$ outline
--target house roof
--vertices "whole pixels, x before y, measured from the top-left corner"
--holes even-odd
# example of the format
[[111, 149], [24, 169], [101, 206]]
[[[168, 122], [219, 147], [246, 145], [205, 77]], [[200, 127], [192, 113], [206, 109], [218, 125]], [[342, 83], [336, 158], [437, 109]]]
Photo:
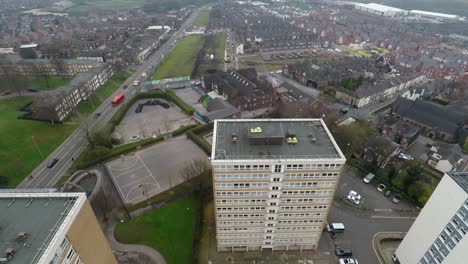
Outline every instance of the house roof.
[[455, 111], [443, 106], [431, 102], [420, 100], [412, 101], [405, 98], [400, 98], [393, 104], [393, 111], [399, 115], [430, 127], [439, 129], [444, 132], [451, 134], [454, 134], [468, 114]]

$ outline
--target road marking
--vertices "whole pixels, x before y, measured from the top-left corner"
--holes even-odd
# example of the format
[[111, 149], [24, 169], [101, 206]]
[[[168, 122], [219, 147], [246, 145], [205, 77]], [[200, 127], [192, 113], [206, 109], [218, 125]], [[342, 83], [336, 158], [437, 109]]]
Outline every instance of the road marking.
[[404, 216], [385, 216], [373, 215], [369, 218], [374, 219], [400, 219], [405, 220], [403, 219], [409, 220], [413, 220], [417, 218], [418, 217]]

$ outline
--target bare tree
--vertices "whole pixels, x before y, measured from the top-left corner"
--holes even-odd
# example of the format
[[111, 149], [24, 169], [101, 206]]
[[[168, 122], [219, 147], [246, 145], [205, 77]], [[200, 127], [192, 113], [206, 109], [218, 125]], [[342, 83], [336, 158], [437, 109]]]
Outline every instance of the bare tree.
[[58, 58], [54, 58], [50, 60], [52, 61], [51, 62], [54, 67], [56, 72], [58, 76], [64, 76], [68, 75], [67, 65], [63, 59]]
[[18, 70], [17, 66], [11, 63], [7, 62], [0, 62], [0, 83], [3, 85], [0, 85], [0, 90], [5, 90], [14, 91], [21, 95], [21, 93], [27, 86], [29, 81], [25, 77], [22, 72]]
[[50, 74], [47, 70], [46, 67], [42, 67], [41, 65], [37, 64], [32, 64], [32, 70], [34, 75], [39, 78], [44, 80], [46, 84], [46, 88], [50, 88]]
[[211, 168], [209, 164], [206, 159], [198, 159], [194, 160], [181, 169], [180, 173], [181, 175], [189, 185], [192, 190], [196, 190], [201, 191], [205, 190], [210, 187], [211, 181]]

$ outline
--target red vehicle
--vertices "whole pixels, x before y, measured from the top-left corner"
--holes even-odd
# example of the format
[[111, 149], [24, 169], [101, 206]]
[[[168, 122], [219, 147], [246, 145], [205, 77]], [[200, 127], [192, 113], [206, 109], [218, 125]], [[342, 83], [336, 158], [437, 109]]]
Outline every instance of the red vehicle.
[[124, 94], [122, 93], [120, 93], [116, 95], [112, 100], [112, 105], [115, 106], [116, 106], [121, 103], [124, 99]]

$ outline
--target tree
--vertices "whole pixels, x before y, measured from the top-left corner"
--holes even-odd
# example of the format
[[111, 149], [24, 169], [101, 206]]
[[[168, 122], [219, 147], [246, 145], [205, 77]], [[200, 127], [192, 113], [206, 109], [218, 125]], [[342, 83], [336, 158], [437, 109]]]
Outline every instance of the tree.
[[185, 180], [188, 184], [192, 191], [199, 191], [201, 195], [210, 188], [211, 184], [211, 168], [209, 164], [206, 159], [198, 159], [191, 162], [181, 169], [180, 174]]
[[409, 186], [408, 191], [408, 195], [417, 202], [419, 206], [424, 206], [430, 197], [431, 193], [432, 193], [431, 189], [427, 184], [420, 180], [418, 180]]
[[21, 92], [28, 86], [28, 81], [25, 77], [22, 72], [18, 70], [17, 66], [12, 63], [8, 62], [0, 62], [0, 83], [3, 85], [0, 85], [0, 90], [5, 90], [14, 91], [21, 95]]
[[24, 59], [36, 59], [38, 56], [36, 52], [36, 51], [31, 48], [21, 48], [19, 52], [19, 55]]
[[345, 155], [351, 155], [356, 152], [362, 151], [367, 142], [367, 132], [364, 126], [354, 123], [349, 125], [344, 125], [335, 127], [334, 129], [330, 128], [330, 130], [334, 137], [337, 143], [340, 147], [345, 153]]
[[44, 80], [46, 84], [46, 88], [50, 88], [50, 74], [47, 70], [46, 67], [43, 67], [39, 64], [32, 64], [32, 68], [33, 74], [39, 78]]
[[57, 75], [62, 76], [68, 75], [67, 66], [67, 65], [63, 59], [57, 58], [52, 58], [51, 61], [50, 61], [53, 66], [54, 67], [57, 74]]

